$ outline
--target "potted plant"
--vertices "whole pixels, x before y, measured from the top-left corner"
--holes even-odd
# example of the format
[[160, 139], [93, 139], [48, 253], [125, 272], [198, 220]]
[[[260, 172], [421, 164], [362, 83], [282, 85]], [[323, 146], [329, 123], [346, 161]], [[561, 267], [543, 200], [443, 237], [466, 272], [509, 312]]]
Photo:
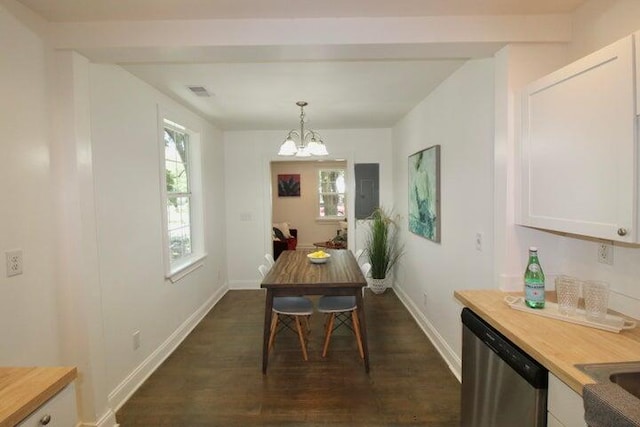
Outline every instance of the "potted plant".
[[397, 224], [386, 210], [381, 207], [377, 207], [369, 218], [370, 222], [370, 227], [365, 239], [365, 252], [371, 267], [370, 273], [371, 275], [370, 285], [373, 292], [378, 294], [383, 293], [386, 289], [386, 279], [392, 268], [398, 260], [402, 253], [402, 249], [398, 243]]

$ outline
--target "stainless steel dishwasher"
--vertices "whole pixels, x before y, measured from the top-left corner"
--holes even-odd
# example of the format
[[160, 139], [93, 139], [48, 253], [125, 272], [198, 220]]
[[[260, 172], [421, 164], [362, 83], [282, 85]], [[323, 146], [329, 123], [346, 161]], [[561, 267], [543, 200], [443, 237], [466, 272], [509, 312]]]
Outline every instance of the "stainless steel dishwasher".
[[505, 337], [469, 309], [464, 307], [461, 315], [463, 327], [462, 362], [461, 427], [541, 427], [546, 426], [548, 371]]

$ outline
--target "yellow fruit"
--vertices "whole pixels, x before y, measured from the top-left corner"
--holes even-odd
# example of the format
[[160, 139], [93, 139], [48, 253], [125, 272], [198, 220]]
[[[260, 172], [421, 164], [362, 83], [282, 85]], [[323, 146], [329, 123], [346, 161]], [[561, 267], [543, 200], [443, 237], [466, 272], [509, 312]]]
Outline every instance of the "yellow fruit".
[[309, 256], [311, 258], [325, 258], [328, 254], [321, 250], [310, 253]]

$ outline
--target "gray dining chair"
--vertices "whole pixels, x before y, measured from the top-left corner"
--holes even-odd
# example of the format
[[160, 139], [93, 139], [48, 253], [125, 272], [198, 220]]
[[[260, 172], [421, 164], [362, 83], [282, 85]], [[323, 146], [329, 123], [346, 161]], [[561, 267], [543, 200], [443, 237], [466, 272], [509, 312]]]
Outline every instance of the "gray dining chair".
[[273, 257], [270, 253], [266, 253], [264, 257], [265, 258], [267, 262], [267, 265], [270, 269], [275, 263], [275, 261]]
[[[313, 313], [313, 304], [308, 298], [300, 296], [293, 296], [289, 297], [273, 297], [272, 318], [270, 329], [270, 334], [268, 344], [268, 352], [272, 349], [278, 330], [279, 323], [285, 328], [290, 329], [297, 333], [300, 343], [304, 360], [308, 361], [308, 356], [306, 344], [306, 340], [310, 330], [309, 318]], [[263, 279], [270, 269], [265, 265], [260, 265], [258, 269]], [[289, 324], [295, 322], [295, 329]], [[292, 321], [286, 321], [287, 318]]]
[[258, 267], [259, 272], [263, 280], [265, 278], [270, 269], [271, 268], [263, 264]]
[[[332, 333], [337, 328], [343, 325], [348, 327], [354, 332], [359, 352], [361, 358], [364, 359], [364, 355], [357, 312], [356, 296], [321, 296], [318, 302], [318, 311], [327, 315], [325, 326], [325, 336], [322, 357], [326, 357]], [[370, 263], [365, 263], [360, 267], [363, 274], [366, 277], [371, 267]], [[351, 325], [347, 322], [351, 317]]]

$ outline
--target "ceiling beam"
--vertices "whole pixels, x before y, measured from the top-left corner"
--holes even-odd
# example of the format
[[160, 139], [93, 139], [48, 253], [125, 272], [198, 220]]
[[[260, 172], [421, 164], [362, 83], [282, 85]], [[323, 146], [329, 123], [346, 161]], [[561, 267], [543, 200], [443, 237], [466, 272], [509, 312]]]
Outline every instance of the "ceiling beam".
[[244, 56], [233, 48], [247, 49], [258, 48], [266, 60], [282, 60], [281, 54], [293, 61], [303, 59], [306, 54], [309, 60], [351, 59], [362, 48], [361, 59], [380, 59], [389, 55], [414, 59], [440, 57], [455, 58], [479, 56], [477, 49], [483, 51], [494, 50], [508, 43], [565, 43], [571, 40], [571, 22], [569, 14], [527, 16], [455, 16], [392, 18], [274, 19], [197, 20], [114, 22], [51, 23], [47, 31], [53, 48], [78, 50], [91, 59], [103, 62], [187, 62], [212, 60], [221, 55], [227, 57], [219, 59], [227, 62], [232, 55]]

